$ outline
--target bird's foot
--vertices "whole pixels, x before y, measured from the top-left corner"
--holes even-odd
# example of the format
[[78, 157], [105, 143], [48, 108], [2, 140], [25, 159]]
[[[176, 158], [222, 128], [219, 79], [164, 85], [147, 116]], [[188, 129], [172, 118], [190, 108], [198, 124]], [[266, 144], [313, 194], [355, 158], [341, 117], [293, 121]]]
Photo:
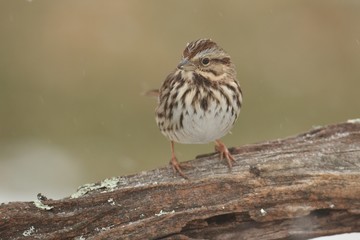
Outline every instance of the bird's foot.
[[218, 151], [220, 155], [220, 159], [222, 160], [225, 157], [227, 160], [228, 165], [231, 170], [233, 162], [236, 162], [234, 158], [231, 154], [226, 146], [220, 140], [216, 140], [215, 143], [216, 144], [215, 147], [216, 151]]
[[170, 163], [174, 172], [174, 174], [178, 173], [179, 175], [185, 179], [189, 179], [183, 172], [179, 163], [176, 157], [174, 155], [171, 159]]

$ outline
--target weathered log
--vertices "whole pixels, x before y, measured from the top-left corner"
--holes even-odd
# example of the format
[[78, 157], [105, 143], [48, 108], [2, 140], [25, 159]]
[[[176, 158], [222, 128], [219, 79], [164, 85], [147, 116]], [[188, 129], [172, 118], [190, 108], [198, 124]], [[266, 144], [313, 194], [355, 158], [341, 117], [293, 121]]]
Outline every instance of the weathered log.
[[318, 128], [294, 137], [238, 147], [230, 149], [237, 161], [230, 172], [225, 161], [219, 161], [219, 154], [213, 153], [185, 163], [190, 166], [184, 170], [189, 180], [174, 175], [170, 167], [139, 173], [135, 175], [111, 178], [95, 184], [84, 185], [70, 197], [58, 200], [51, 200], [39, 195], [39, 202], [13, 202], [0, 205], [0, 239], [258, 239], [304, 239], [312, 237], [354, 232], [360, 232], [360, 120], [353, 120], [345, 123]]

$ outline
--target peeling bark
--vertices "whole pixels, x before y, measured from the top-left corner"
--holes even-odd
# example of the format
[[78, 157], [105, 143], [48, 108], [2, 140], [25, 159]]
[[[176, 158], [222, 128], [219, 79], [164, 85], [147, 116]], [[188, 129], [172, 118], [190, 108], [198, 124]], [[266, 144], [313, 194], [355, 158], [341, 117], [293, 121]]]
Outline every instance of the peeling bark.
[[354, 232], [360, 232], [360, 124], [358, 120], [315, 129], [294, 137], [238, 147], [230, 149], [236, 160], [231, 173], [227, 167], [225, 161], [220, 161], [217, 153], [204, 155], [186, 163], [191, 166], [184, 171], [191, 180], [186, 180], [174, 175], [171, 168], [167, 167], [133, 175], [108, 179], [98, 183], [85, 185], [79, 188], [78, 192], [67, 198], [54, 200], [39, 196], [39, 202], [13, 202], [0, 205], [0, 239], [258, 239], [306, 239], [312, 237]]

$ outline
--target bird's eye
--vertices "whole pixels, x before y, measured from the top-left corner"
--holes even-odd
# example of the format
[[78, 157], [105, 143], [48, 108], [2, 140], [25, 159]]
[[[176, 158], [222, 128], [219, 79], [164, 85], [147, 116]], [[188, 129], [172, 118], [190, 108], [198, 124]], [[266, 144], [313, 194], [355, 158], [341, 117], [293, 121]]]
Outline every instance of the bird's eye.
[[210, 61], [210, 59], [208, 58], [204, 58], [200, 60], [202, 61], [201, 62], [203, 66], [205, 66], [209, 65]]

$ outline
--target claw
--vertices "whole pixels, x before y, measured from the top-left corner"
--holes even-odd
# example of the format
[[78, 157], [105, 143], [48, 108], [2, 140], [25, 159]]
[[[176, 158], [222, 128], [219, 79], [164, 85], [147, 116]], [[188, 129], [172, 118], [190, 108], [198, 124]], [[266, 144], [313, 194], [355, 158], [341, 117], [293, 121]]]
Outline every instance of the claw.
[[235, 162], [236, 162], [234, 158], [231, 154], [228, 149], [220, 140], [216, 140], [215, 143], [215, 149], [219, 152], [220, 156], [220, 159], [223, 160], [224, 156], [227, 160], [227, 162], [230, 170], [232, 167], [232, 163]]
[[181, 168], [179, 163], [178, 162], [176, 157], [174, 155], [171, 159], [170, 163], [172, 167], [174, 174], [176, 174], [176, 172], [182, 177], [185, 179], [189, 179], [183, 172]]
[[183, 172], [177, 159], [175, 155], [174, 147], [174, 143], [175, 142], [171, 141], [171, 145], [172, 157], [170, 163], [174, 172], [175, 175], [176, 173], [176, 172], [182, 177], [185, 179], [189, 179]]

